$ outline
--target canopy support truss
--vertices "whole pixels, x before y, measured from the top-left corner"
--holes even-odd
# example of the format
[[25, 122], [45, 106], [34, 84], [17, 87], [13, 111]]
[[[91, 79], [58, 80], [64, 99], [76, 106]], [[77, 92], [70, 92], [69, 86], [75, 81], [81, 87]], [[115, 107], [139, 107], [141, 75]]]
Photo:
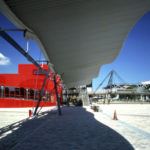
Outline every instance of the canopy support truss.
[[[35, 116], [37, 113], [38, 108], [42, 99], [42, 97], [44, 93], [44, 88], [47, 80], [49, 76], [49, 71], [50, 70], [46, 71], [34, 60], [35, 59], [31, 57], [17, 42], [10, 36], [8, 36], [10, 35], [6, 33], [5, 30], [4, 30], [0, 28], [0, 36], [5, 40], [11, 45], [26, 58], [27, 58], [27, 60], [31, 62], [40, 70], [45, 74], [45, 78], [42, 86], [40, 94], [40, 98], [39, 99], [36, 107], [34, 113]], [[57, 100], [58, 110], [58, 114], [61, 115], [60, 101], [59, 101], [57, 88], [55, 76], [54, 77], [55, 88]]]

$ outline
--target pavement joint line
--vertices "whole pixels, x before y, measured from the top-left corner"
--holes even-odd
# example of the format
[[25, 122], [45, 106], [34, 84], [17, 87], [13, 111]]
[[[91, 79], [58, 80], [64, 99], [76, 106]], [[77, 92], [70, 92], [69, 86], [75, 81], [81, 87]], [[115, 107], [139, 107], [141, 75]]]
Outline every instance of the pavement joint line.
[[[48, 122], [48, 119], [45, 119], [47, 120], [43, 122], [40, 126], [33, 130], [33, 132], [32, 132], [23, 138], [23, 140], [22, 140], [11, 148], [10, 150], [13, 150], [14, 149], [22, 143], [27, 139], [29, 139], [27, 138], [31, 136], [36, 132]], [[33, 119], [34, 119], [34, 118], [33, 117]]]
[[124, 125], [125, 126], [130, 128], [128, 129], [132, 129], [132, 131], [136, 132], [136, 134], [140, 135], [138, 136], [143, 136], [143, 138], [150, 139], [150, 133], [147, 132], [143, 130], [129, 124], [123, 121], [120, 121], [119, 119], [119, 123]]
[[[150, 133], [147, 132], [134, 126], [130, 125], [130, 124], [120, 120], [117, 120], [118, 124], [119, 122], [120, 124], [125, 126], [129, 128], [128, 129], [132, 130], [132, 131], [137, 132], [135, 133], [140, 135], [138, 136], [144, 136], [144, 138], [146, 138], [150, 139]], [[110, 120], [111, 116], [105, 113], [101, 113], [106, 116], [107, 116]]]
[[[0, 128], [0, 136], [3, 134], [9, 132], [9, 130], [8, 129], [10, 129], [16, 127], [18, 125], [24, 122], [29, 120], [29, 118], [25, 118], [25, 119], [19, 121], [12, 124], [11, 125], [7, 125], [7, 126]], [[8, 130], [8, 131], [7, 131]]]

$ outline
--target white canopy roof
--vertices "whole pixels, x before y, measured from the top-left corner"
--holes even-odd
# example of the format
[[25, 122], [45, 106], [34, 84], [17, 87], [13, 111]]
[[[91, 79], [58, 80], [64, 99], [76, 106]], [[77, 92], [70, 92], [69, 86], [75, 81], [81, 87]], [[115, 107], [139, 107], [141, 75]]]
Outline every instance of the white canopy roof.
[[54, 64], [54, 68], [59, 74], [64, 73], [63, 80], [69, 87], [78, 85], [87, 84], [91, 82], [92, 78], [96, 76], [98, 72], [100, 66], [103, 64], [112, 62], [116, 56], [117, 56], [128, 33], [132, 28], [138, 20], [141, 17], [148, 11], [150, 10], [150, 0], [114, 0], [116, 1], [108, 0], [28, 0], [0, 0], [0, 9], [17, 27], [31, 31], [41, 47], [47, 59], [53, 64]]

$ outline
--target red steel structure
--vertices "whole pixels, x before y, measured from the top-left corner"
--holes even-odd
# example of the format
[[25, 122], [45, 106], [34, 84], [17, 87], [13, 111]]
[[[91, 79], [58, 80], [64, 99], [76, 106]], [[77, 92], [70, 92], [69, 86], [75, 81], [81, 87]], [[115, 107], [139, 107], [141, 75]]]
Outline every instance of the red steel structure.
[[[17, 108], [32, 107], [36, 107], [40, 95], [40, 91], [42, 87], [45, 76], [45, 74], [34, 65], [32, 64], [19, 64], [18, 67], [18, 73], [16, 74], [0, 74], [0, 108]], [[53, 79], [53, 74], [51, 70], [50, 73], [49, 77], [46, 81], [46, 84], [44, 88], [44, 93], [42, 99], [40, 103], [40, 107], [54, 106], [57, 105], [56, 96], [56, 91]], [[62, 91], [61, 80], [59, 75], [56, 75], [57, 90], [60, 98], [61, 101], [62, 99]], [[44, 63], [41, 67], [45, 70], [47, 71], [48, 69], [48, 65]]]

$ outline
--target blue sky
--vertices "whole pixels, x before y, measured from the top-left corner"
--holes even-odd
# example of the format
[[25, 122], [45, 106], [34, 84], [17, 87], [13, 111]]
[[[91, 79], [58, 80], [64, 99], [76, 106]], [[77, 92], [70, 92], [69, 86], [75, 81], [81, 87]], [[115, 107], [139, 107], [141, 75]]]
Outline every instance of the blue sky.
[[[97, 78], [93, 79], [93, 88], [96, 89], [96, 88], [102, 81], [105, 77], [111, 70], [115, 70], [124, 80], [127, 83], [138, 83], [142, 81], [150, 80], [150, 12], [146, 14], [140, 19], [129, 33], [127, 38], [125, 40], [119, 54], [115, 60], [110, 64], [103, 65], [100, 69], [99, 74]], [[106, 84], [108, 83], [103, 83]]]
[[[101, 82], [104, 78], [112, 69], [116, 71], [127, 83], [137, 83], [141, 81], [150, 80], [150, 12], [143, 16], [135, 26], [129, 33], [127, 39], [124, 40], [123, 46], [117, 58], [110, 64], [103, 65], [100, 69], [100, 70], [99, 74], [97, 78], [93, 79], [93, 88], [95, 89]], [[25, 58], [10, 45], [4, 40], [0, 37], [0, 73], [16, 73], [17, 71], [17, 64], [22, 63], [29, 63]], [[34, 41], [29, 41], [29, 52], [35, 60], [43, 60], [43, 56], [36, 42]], [[22, 47], [26, 49], [27, 41], [23, 38], [22, 33], [23, 32], [8, 32]], [[0, 27], [4, 29], [11, 29], [17, 28], [7, 20], [4, 16], [0, 14]]]
[[[21, 63], [31, 63], [15, 49], [6, 41], [0, 37], [0, 69], [0, 73], [17, 73], [18, 69], [18, 64]], [[43, 60], [44, 58], [40, 49], [38, 46], [38, 44], [33, 40], [28, 40], [29, 46], [29, 48], [28, 53], [36, 60]], [[14, 32], [8, 31], [10, 32], [7, 32], [10, 36], [14, 38], [22, 47], [22, 48], [26, 49], [27, 47], [27, 40], [23, 37], [23, 33], [21, 32]], [[6, 17], [4, 17], [1, 13], [0, 15], [0, 27], [3, 29], [16, 29], [16, 28], [12, 23], [8, 21]]]

